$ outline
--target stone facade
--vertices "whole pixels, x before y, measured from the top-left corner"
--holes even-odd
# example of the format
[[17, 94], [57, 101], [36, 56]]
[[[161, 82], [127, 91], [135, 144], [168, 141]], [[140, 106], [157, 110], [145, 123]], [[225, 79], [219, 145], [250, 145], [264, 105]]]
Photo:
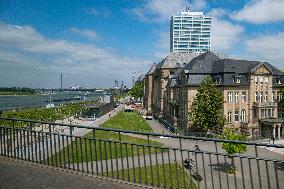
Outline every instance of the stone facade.
[[[224, 97], [223, 113], [227, 120], [226, 127], [238, 128], [244, 133], [248, 135], [253, 135], [254, 133], [267, 131], [267, 135], [274, 135], [274, 137], [280, 136], [284, 129], [281, 126], [283, 114], [282, 109], [277, 106], [277, 102], [281, 99], [280, 89], [284, 87], [284, 74], [280, 70], [265, 62], [239, 60], [229, 59], [215, 54], [210, 51], [194, 58], [184, 66], [172, 69], [157, 69], [153, 75], [153, 98], [152, 107], [158, 112], [162, 112], [165, 120], [174, 127], [178, 133], [185, 134], [188, 130], [195, 131], [195, 127], [191, 125], [188, 119], [188, 113], [191, 109], [192, 102], [197, 93], [198, 87], [202, 80], [207, 76], [211, 76], [216, 83], [216, 86], [221, 90]], [[269, 117], [271, 123], [267, 122]]]
[[155, 69], [156, 65], [157, 64], [153, 64], [153, 65], [150, 70], [145, 76], [144, 83], [144, 104], [143, 102], [144, 107], [148, 112], [152, 111], [152, 100], [153, 94], [152, 96], [153, 92], [153, 73]]
[[152, 99], [152, 103], [151, 108], [155, 115], [159, 116], [164, 114], [164, 110], [167, 105], [167, 93], [166, 89], [169, 79], [175, 72], [175, 71], [183, 65], [188, 63], [189, 62], [194, 58], [200, 54], [201, 53], [174, 53], [172, 52], [165, 58], [160, 62], [157, 65], [153, 73]]

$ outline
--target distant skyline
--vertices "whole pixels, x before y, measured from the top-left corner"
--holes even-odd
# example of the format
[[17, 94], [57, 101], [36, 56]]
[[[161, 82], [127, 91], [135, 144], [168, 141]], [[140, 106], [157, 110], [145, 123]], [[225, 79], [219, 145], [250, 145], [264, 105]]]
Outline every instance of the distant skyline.
[[63, 73], [63, 88], [79, 84], [90, 88], [113, 87], [115, 80], [122, 81], [129, 87], [132, 82], [132, 73], [137, 71], [136, 78], [142, 73], [146, 73], [154, 62], [158, 62], [168, 54], [170, 46], [169, 31], [170, 19], [173, 14], [185, 10], [186, 6], [191, 6], [192, 11], [202, 11], [206, 14], [212, 16], [212, 51], [223, 53], [234, 58], [253, 60], [266, 61], [280, 69], [284, 69], [284, 0], [278, 0], [143, 0], [90, 1], [68, 0], [54, 1], [22, 0], [0, 1], [0, 86], [14, 86], [60, 88], [60, 73]]

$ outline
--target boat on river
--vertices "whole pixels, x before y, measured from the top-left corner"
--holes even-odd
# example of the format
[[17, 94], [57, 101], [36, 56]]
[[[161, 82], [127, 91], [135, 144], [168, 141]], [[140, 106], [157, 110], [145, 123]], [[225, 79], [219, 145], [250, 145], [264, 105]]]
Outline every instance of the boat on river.
[[[76, 96], [74, 97], [63, 98], [57, 99], [53, 99], [53, 102], [62, 102], [66, 101], [79, 100], [84, 100], [84, 97], [80, 96]], [[45, 102], [49, 102], [51, 100], [48, 99], [46, 100], [45, 101]]]

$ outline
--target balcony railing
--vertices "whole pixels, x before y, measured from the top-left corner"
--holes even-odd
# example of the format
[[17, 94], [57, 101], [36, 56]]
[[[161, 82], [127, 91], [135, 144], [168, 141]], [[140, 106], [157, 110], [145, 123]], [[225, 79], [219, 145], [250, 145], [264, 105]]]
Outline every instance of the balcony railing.
[[[243, 188], [251, 189], [256, 188], [284, 188], [284, 156], [270, 151], [278, 150], [284, 154], [284, 145], [279, 145], [239, 141], [232, 141], [214, 138], [208, 138], [188, 136], [171, 135], [111, 129], [78, 125], [59, 124], [55, 123], [38, 121], [14, 119], [0, 118], [1, 123], [0, 130], [0, 155], [6, 157], [19, 159], [49, 166], [59, 167], [65, 169], [131, 182], [141, 185], [146, 185], [161, 188]], [[228, 143], [238, 145], [246, 145], [247, 151], [243, 154], [227, 154], [222, 148], [223, 143]], [[124, 141], [126, 135], [146, 139], [146, 143], [128, 142]], [[100, 138], [100, 132], [108, 132], [109, 135], [117, 133], [117, 139]], [[81, 136], [77, 134], [83, 131], [90, 131], [89, 135]], [[231, 172], [228, 170], [232, 165], [235, 171]], [[160, 143], [151, 143], [152, 139]]]
[[275, 102], [255, 102], [254, 101], [253, 106], [260, 107], [277, 107], [277, 103]]

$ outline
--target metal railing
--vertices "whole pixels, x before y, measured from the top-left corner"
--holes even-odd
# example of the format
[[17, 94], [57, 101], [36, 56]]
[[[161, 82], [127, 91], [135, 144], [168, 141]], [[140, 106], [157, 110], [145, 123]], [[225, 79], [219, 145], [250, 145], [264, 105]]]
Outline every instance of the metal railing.
[[[151, 133], [131, 131], [76, 125], [61, 124], [38, 121], [16, 119], [0, 118], [1, 123], [3, 124], [0, 128], [0, 155], [52, 166], [88, 173], [141, 184], [164, 188], [231, 188], [275, 188], [279, 189], [284, 187], [284, 146], [271, 144], [237, 141], [231, 141], [213, 138], [207, 138], [188, 136], [168, 135], [156, 133]], [[240, 144], [246, 145], [248, 151], [243, 154], [227, 154], [222, 148], [223, 143]], [[131, 141], [129, 137], [136, 137]]]

